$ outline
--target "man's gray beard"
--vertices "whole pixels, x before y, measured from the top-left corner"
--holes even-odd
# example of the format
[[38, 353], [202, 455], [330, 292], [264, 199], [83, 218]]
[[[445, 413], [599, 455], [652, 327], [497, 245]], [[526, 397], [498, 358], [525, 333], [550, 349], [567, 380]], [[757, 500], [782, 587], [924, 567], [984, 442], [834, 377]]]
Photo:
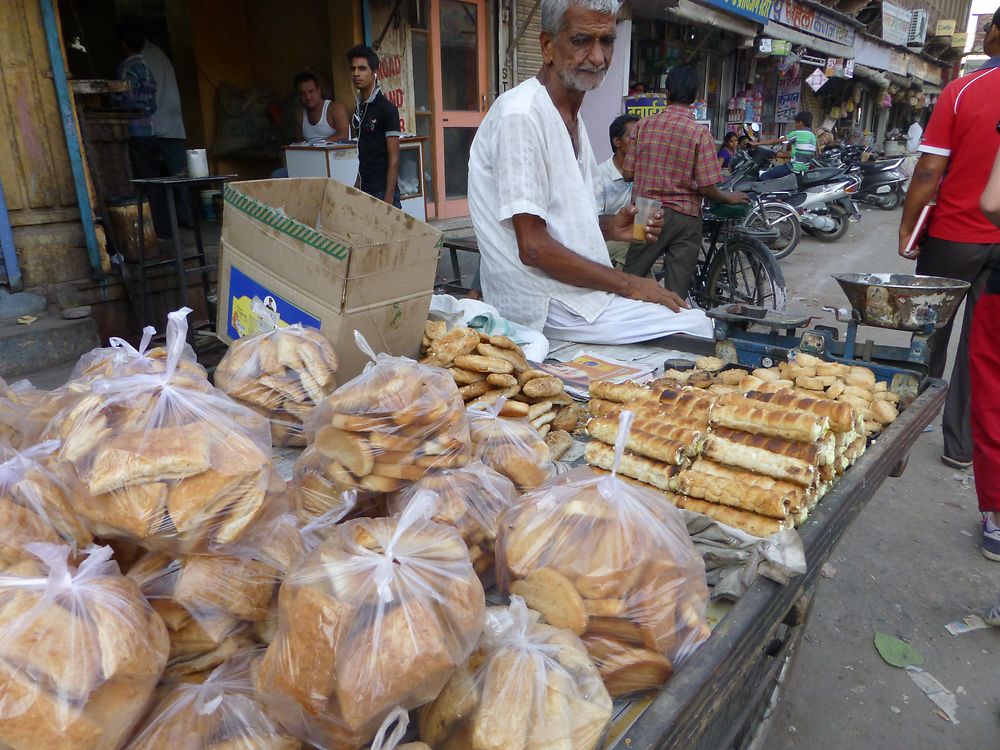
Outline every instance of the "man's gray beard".
[[572, 91], [587, 93], [585, 92], [598, 88], [603, 82], [607, 73], [607, 68], [595, 74], [589, 74], [599, 76], [597, 81], [594, 85], [584, 84], [579, 78], [576, 71], [571, 72], [565, 69], [559, 70], [559, 77], [567, 88]]

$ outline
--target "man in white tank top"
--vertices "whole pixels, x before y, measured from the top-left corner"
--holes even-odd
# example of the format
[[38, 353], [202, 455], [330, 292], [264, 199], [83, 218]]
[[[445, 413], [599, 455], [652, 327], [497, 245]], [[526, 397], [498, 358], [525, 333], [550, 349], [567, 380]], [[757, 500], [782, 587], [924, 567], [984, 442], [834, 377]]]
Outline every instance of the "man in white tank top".
[[324, 140], [328, 142], [345, 141], [349, 139], [349, 124], [347, 112], [344, 106], [333, 100], [324, 100], [322, 94], [317, 76], [307, 71], [296, 75], [294, 83], [302, 108], [301, 131], [302, 141], [313, 142]]

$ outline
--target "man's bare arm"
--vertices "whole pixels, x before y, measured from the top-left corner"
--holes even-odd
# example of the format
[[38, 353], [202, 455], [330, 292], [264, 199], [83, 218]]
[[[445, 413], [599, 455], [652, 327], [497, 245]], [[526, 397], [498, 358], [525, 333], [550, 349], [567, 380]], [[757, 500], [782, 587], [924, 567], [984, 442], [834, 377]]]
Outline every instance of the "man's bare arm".
[[349, 140], [350, 136], [348, 115], [345, 107], [341, 103], [332, 100], [327, 110], [327, 122], [335, 131], [327, 140], [332, 142], [345, 141]]
[[555, 240], [548, 232], [545, 221], [539, 217], [531, 214], [516, 214], [512, 220], [517, 241], [520, 260], [527, 266], [536, 268], [557, 280], [578, 287], [613, 293], [630, 299], [661, 304], [676, 312], [687, 306], [675, 293], [666, 290], [657, 280], [629, 275], [586, 259]]
[[920, 252], [916, 251], [909, 256], [902, 255], [914, 230], [921, 211], [933, 198], [949, 161], [947, 156], [923, 153], [916, 164], [906, 196], [899, 231], [898, 253], [904, 257], [915, 258]]

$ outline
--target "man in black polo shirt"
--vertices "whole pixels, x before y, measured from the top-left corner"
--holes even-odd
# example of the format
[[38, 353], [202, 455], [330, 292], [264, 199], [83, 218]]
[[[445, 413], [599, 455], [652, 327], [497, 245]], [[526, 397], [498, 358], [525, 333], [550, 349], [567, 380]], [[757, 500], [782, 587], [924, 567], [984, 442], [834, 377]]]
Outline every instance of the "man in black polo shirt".
[[370, 47], [359, 45], [348, 51], [347, 56], [351, 69], [353, 83], [358, 92], [356, 109], [351, 122], [352, 133], [358, 140], [359, 173], [355, 187], [400, 209], [401, 201], [397, 181], [399, 171], [400, 137], [400, 122], [398, 108], [387, 99], [377, 85], [378, 56]]

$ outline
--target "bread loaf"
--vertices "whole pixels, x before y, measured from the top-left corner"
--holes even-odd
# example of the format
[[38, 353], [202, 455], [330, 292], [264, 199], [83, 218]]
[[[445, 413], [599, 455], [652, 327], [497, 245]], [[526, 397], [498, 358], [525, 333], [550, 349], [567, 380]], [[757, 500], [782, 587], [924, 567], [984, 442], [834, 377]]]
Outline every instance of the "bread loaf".
[[698, 459], [692, 466], [678, 474], [676, 482], [677, 490], [690, 497], [709, 501], [776, 518], [786, 518], [794, 515], [807, 504], [809, 496], [805, 488], [794, 484], [777, 480], [741, 469], [730, 468], [706, 459]]
[[816, 463], [803, 460], [796, 457], [774, 453], [765, 447], [753, 445], [745, 441], [733, 441], [712, 433], [706, 440], [702, 455], [709, 460], [729, 466], [745, 469], [749, 471], [807, 487], [813, 484], [816, 472]]
[[829, 418], [817, 416], [804, 411], [746, 399], [739, 394], [727, 397], [713, 408], [711, 415], [712, 424], [753, 433], [768, 435], [806, 442], [813, 442], [819, 439], [829, 427]]

